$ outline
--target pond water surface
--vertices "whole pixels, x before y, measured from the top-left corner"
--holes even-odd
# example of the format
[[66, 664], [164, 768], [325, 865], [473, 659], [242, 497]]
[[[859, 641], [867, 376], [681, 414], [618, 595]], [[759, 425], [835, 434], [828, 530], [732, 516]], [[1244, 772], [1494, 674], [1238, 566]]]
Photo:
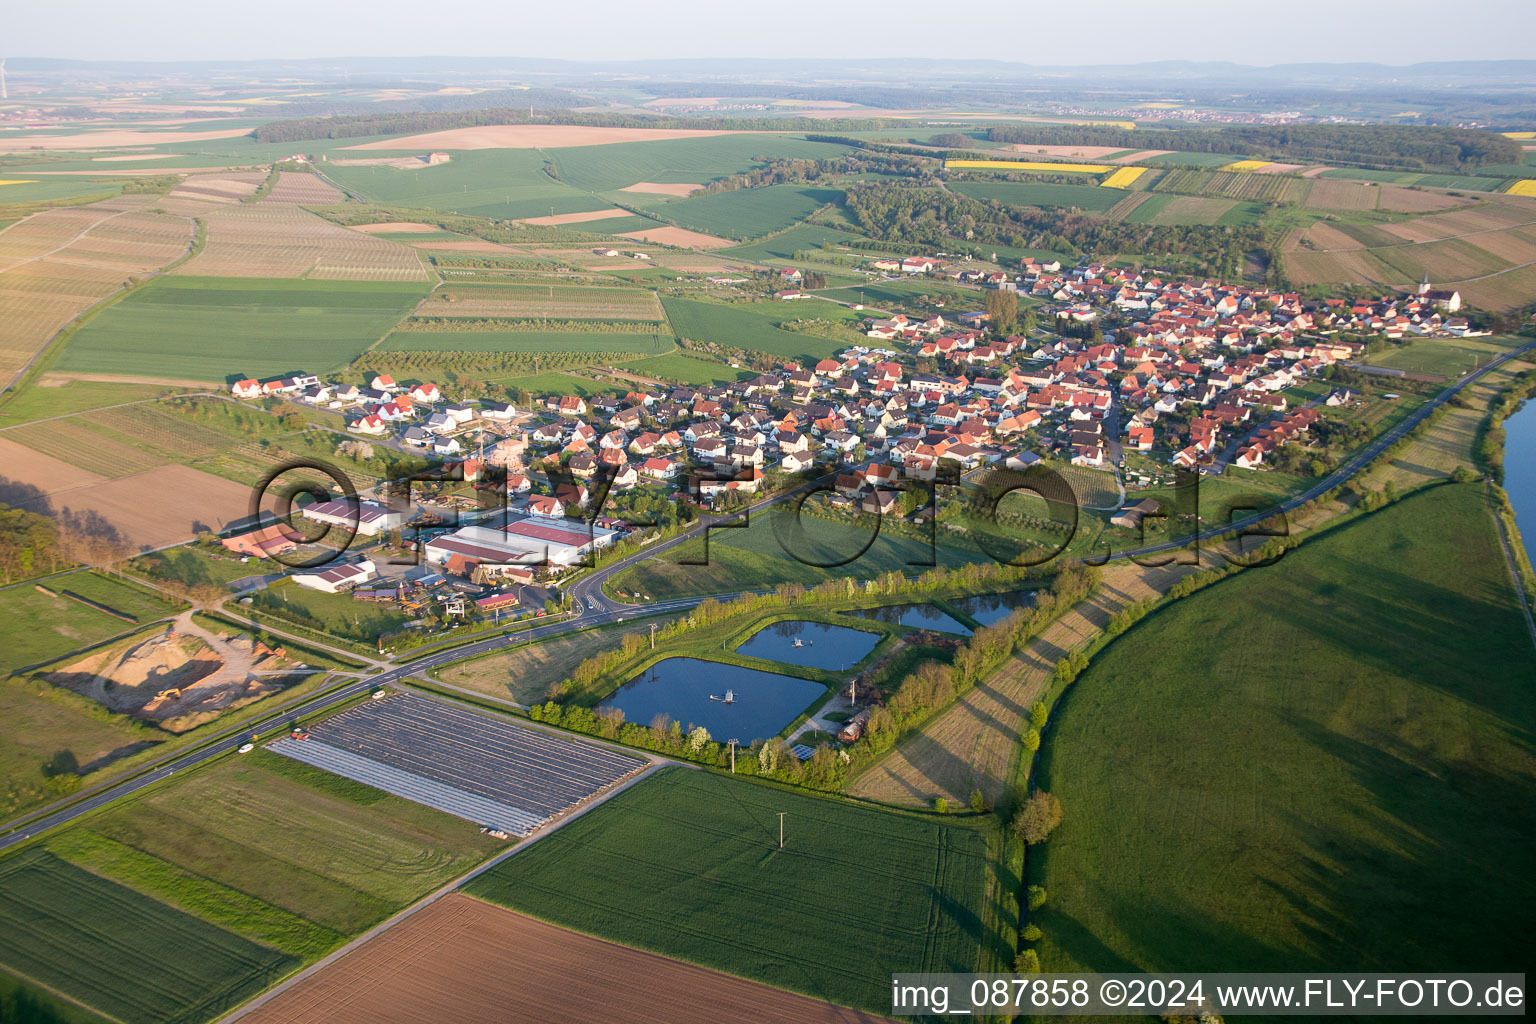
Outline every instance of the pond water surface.
[[[657, 714], [664, 714], [688, 727], [703, 726], [715, 740], [738, 739], [742, 744], [776, 735], [826, 690], [821, 684], [799, 678], [695, 658], [667, 658], [648, 669], [603, 701], [600, 706], [622, 708], [626, 721], [647, 727]], [[733, 690], [734, 704], [710, 699], [724, 695]]]
[[950, 604], [979, 622], [984, 626], [991, 626], [1002, 620], [1018, 609], [1030, 606], [1033, 602], [1034, 591], [1019, 592], [974, 596], [950, 601]]
[[857, 611], [849, 613], [886, 622], [964, 636], [969, 636], [974, 631], [932, 604], [917, 604], [895, 605]]
[[[739, 654], [792, 664], [830, 670], [849, 669], [869, 654], [879, 642], [879, 635], [860, 629], [809, 621], [793, 620], [774, 623], [763, 628], [736, 649]], [[797, 640], [802, 646], [794, 646]]]

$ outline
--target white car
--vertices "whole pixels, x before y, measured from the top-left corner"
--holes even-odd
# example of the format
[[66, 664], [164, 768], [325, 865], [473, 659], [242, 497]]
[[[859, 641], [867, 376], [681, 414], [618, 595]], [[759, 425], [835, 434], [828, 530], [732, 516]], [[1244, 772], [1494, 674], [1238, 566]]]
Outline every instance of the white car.
[[242, 754], [247, 753], [254, 749], [254, 743], [247, 742], [238, 748], [238, 752]]

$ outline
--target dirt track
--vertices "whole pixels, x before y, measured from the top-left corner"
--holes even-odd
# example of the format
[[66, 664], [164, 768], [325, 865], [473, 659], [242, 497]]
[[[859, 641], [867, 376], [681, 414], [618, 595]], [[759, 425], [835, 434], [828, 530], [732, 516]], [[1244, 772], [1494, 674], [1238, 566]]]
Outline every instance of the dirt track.
[[504, 1024], [509, 1021], [537, 1021], [543, 1024], [715, 1024], [722, 1021], [751, 1021], [755, 1024], [794, 1024], [874, 1022], [880, 1018], [572, 932], [454, 893], [430, 906], [241, 1018], [247, 1024], [432, 1024]]

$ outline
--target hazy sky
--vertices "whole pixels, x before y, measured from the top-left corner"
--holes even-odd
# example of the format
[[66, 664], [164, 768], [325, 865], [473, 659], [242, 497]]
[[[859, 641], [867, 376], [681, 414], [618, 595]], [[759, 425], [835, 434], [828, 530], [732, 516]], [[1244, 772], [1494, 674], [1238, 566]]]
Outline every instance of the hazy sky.
[[1168, 59], [1222, 60], [1261, 65], [1310, 61], [1370, 61], [1397, 65], [1433, 60], [1536, 57], [1536, 2], [1528, 0], [1305, 0], [1259, 3], [1170, 0], [1147, 4], [1114, 0], [1045, 4], [1022, 0], [872, 0], [747, 4], [725, 0], [452, 0], [442, 3], [401, 0], [272, 0], [239, 4], [189, 0], [70, 0], [57, 4], [8, 0], [0, 27], [0, 56], [154, 60], [402, 55], [509, 55], [591, 59], [714, 57], [973, 56], [1042, 64], [1096, 64]]

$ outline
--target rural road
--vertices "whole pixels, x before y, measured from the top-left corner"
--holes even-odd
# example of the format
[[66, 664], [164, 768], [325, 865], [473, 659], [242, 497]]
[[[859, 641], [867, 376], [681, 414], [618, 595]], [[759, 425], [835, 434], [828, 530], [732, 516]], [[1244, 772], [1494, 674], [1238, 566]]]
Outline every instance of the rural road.
[[[596, 570], [572, 585], [568, 590], [580, 614], [566, 620], [433, 653], [317, 695], [237, 733], [190, 752], [140, 776], [133, 777], [53, 813], [30, 821], [0, 837], [0, 851], [184, 770], [239, 748], [251, 731], [270, 733], [279, 722], [319, 712], [381, 686], [389, 685], [439, 666], [518, 643], [548, 639], [568, 632], [611, 623], [623, 617], [686, 610], [709, 598], [704, 595], [631, 606], [609, 599], [602, 592], [602, 583], [614, 574], [696, 537], [710, 524], [700, 523], [676, 536]], [[1501, 355], [1453, 383], [1405, 419], [1345, 460], [1336, 470], [1304, 492], [1277, 505], [1187, 537], [1114, 553], [1112, 558], [1136, 557], [1181, 549], [1195, 540], [1208, 540], [1294, 510], [1348, 480], [1464, 388], [1508, 362], [1536, 349], [1536, 340]], [[763, 509], [817, 486], [827, 477], [749, 505], [747, 512]], [[720, 601], [736, 595], [709, 595]]]

